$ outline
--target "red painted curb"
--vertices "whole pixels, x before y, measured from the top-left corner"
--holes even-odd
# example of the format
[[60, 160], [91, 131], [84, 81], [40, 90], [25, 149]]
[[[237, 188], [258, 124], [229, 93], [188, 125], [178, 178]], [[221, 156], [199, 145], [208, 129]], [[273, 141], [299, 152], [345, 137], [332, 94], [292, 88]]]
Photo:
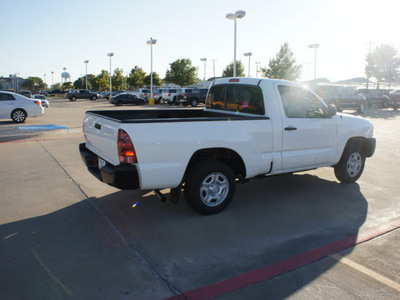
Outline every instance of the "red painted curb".
[[357, 245], [385, 234], [396, 229], [400, 228], [400, 219], [387, 224], [366, 230], [360, 233], [329, 244], [287, 259], [237, 276], [205, 286], [166, 299], [164, 300], [183, 299], [189, 299], [194, 300], [207, 299], [231, 292], [255, 284], [282, 274], [297, 268], [311, 263], [346, 249]]

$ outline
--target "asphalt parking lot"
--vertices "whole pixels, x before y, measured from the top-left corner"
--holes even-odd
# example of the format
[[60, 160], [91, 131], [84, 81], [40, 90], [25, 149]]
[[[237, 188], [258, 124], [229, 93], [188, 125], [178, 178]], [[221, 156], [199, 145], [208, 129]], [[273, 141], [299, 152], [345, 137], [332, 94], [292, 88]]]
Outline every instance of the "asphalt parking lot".
[[[6, 120], [0, 120], [0, 194], [0, 299], [294, 299], [400, 299], [400, 219], [400, 189], [397, 167], [400, 156], [400, 112], [389, 109], [369, 109], [362, 116], [374, 122], [377, 147], [375, 155], [367, 161], [365, 170], [359, 181], [352, 185], [339, 184], [330, 168], [257, 180], [238, 186], [236, 196], [227, 210], [214, 216], [198, 216], [182, 201], [177, 205], [167, 202], [163, 203], [150, 191], [121, 191], [103, 184], [87, 172], [79, 156], [78, 145], [83, 141], [82, 122], [85, 110], [108, 109], [144, 109], [137, 106], [114, 107], [104, 100], [71, 102], [66, 99], [50, 99], [50, 106], [43, 117], [29, 119], [20, 126]], [[57, 125], [39, 129], [19, 127]], [[353, 111], [345, 111], [355, 115], [360, 115]]]

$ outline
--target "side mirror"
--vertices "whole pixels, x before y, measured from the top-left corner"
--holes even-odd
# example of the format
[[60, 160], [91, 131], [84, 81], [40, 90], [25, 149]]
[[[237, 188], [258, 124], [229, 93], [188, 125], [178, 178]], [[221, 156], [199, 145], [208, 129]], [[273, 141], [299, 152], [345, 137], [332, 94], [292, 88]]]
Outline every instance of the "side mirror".
[[326, 115], [327, 118], [330, 118], [336, 115], [337, 111], [336, 107], [334, 105], [330, 104], [329, 106], [328, 104], [328, 107]]

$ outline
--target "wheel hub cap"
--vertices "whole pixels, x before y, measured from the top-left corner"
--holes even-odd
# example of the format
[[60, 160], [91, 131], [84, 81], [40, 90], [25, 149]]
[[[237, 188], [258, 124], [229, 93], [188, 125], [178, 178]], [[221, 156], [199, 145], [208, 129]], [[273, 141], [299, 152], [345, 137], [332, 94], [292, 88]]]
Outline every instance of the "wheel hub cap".
[[208, 175], [203, 181], [200, 187], [200, 195], [202, 202], [208, 206], [216, 206], [222, 203], [226, 198], [228, 194], [229, 190], [229, 183], [227, 178], [224, 174], [219, 172], [215, 172]]
[[350, 177], [354, 177], [360, 172], [362, 165], [362, 160], [361, 155], [357, 152], [355, 153], [353, 153], [349, 158], [347, 164], [347, 171]]

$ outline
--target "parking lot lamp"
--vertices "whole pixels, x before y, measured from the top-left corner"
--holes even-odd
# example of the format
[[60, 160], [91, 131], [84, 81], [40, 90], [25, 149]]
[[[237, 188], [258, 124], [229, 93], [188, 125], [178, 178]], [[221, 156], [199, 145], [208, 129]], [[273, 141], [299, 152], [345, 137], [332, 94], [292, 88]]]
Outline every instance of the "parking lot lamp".
[[237, 21], [236, 20], [244, 17], [246, 13], [242, 10], [239, 10], [234, 13], [230, 13], [226, 14], [226, 18], [232, 20], [234, 20], [234, 61], [233, 66], [234, 68], [233, 73], [233, 77], [236, 77], [236, 30], [237, 24], [236, 26]]
[[[150, 86], [150, 90], [151, 94], [150, 95], [150, 99], [153, 99], [153, 73], [152, 75], [153, 67], [153, 52], [152, 48], [157, 42], [157, 40], [152, 38], [146, 42], [148, 43], [146, 44], [150, 45], [151, 51], [151, 66], [150, 81], [151, 79]], [[150, 103], [153, 104], [153, 103], [154, 102]]]
[[53, 78], [54, 72], [54, 71], [51, 71], [52, 79], [52, 89], [54, 84]]
[[314, 81], [316, 78], [316, 69], [317, 63], [316, 65], [317, 59], [317, 50], [320, 46], [320, 44], [311, 44], [307, 46], [310, 46], [308, 47], [315, 50], [314, 65]]
[[88, 89], [88, 85], [87, 74], [87, 65], [89, 62], [89, 60], [85, 60], [84, 62], [86, 66], [86, 91]]
[[200, 60], [204, 62], [204, 76], [203, 81], [205, 81], [206, 75], [206, 64], [207, 58], [201, 58]]
[[248, 56], [249, 58], [249, 64], [248, 73], [248, 77], [252, 77], [250, 75], [250, 59], [252, 55], [252, 52], [248, 52], [243, 54], [245, 55], [243, 56]]
[[112, 100], [112, 72], [111, 57], [114, 56], [114, 53], [112, 52], [111, 52], [106, 55], [110, 57], [110, 93], [109, 100]]
[[46, 78], [46, 74], [44, 74], [44, 88], [46, 92], [47, 90]]

